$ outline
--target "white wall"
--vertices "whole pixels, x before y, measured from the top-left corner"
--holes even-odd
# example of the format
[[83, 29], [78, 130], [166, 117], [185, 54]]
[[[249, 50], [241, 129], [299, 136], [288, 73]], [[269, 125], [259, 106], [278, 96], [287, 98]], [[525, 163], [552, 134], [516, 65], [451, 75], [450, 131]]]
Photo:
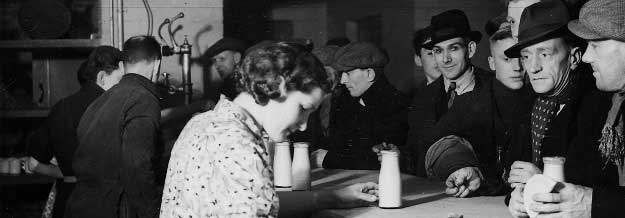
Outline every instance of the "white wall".
[[[223, 36], [223, 4], [222, 0], [149, 0], [154, 19], [153, 29], [154, 29], [153, 35], [158, 38], [157, 32], [159, 24], [166, 18], [176, 16], [180, 12], [184, 13], [185, 17], [174, 22], [173, 28], [179, 26], [183, 27], [175, 35], [176, 41], [181, 45], [186, 34], [188, 36], [189, 42], [192, 46], [192, 58], [197, 58], [201, 54], [211, 45]], [[147, 35], [148, 25], [147, 13], [142, 0], [124, 0], [124, 40], [135, 35]], [[180, 85], [182, 78], [182, 66], [178, 55], [164, 57], [161, 66], [161, 72], [165, 72], [170, 73], [170, 80], [173, 85]], [[208, 84], [204, 84], [204, 71], [199, 64], [194, 63], [191, 68], [194, 96], [202, 95], [203, 90], [203, 86]], [[105, 30], [102, 37], [104, 44], [110, 44], [110, 33], [106, 29], [110, 23], [110, 0], [102, 0], [103, 14], [102, 26]], [[163, 36], [168, 39], [166, 28], [164, 27]], [[206, 75], [213, 78], [217, 75]]]

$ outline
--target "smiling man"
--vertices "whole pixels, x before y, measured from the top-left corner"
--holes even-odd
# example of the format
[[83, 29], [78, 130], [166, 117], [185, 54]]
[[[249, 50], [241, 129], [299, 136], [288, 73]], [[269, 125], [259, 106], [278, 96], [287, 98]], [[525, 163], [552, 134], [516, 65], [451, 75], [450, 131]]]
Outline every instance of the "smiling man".
[[[448, 10], [432, 17], [431, 24], [431, 41], [425, 43], [424, 48], [432, 50], [434, 59], [442, 75], [426, 87], [418, 90], [412, 100], [408, 113], [408, 117], [410, 129], [405, 144], [399, 148], [402, 152], [402, 169], [406, 172], [420, 176], [436, 177], [446, 182], [448, 188], [447, 193], [459, 197], [465, 197], [481, 189], [485, 195], [501, 194], [499, 187], [503, 182], [500, 178], [501, 173], [487, 173], [479, 166], [493, 166], [497, 157], [494, 136], [499, 134], [493, 124], [499, 123], [493, 115], [492, 74], [473, 65], [471, 59], [475, 53], [477, 44], [481, 38], [480, 31], [472, 31], [465, 13], [459, 10]], [[490, 180], [494, 183], [484, 184], [485, 179]]]
[[334, 97], [331, 108], [329, 132], [330, 138], [327, 150], [321, 149], [313, 153], [313, 159], [317, 165], [325, 168], [358, 169], [378, 170], [380, 166], [376, 154], [370, 149], [375, 145], [383, 143], [403, 144], [408, 126], [405, 121], [404, 111], [408, 100], [388, 82], [384, 73], [384, 68], [389, 60], [386, 52], [376, 45], [368, 42], [353, 42], [339, 49], [334, 56], [335, 61], [332, 65], [341, 75], [340, 83], [346, 87], [348, 91], [339, 96]]

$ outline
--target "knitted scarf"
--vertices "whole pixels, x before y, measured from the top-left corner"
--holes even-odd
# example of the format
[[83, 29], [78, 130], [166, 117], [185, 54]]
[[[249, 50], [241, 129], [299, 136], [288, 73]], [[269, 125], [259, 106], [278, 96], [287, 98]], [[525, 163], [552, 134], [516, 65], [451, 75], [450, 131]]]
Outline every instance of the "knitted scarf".
[[612, 106], [609, 112], [604, 126], [602, 130], [602, 134], [599, 143], [599, 148], [604, 164], [604, 168], [611, 162], [617, 165], [619, 175], [619, 179], [621, 186], [625, 185], [625, 181], [623, 173], [623, 166], [625, 159], [625, 141], [623, 133], [623, 117], [620, 116], [620, 111], [622, 104], [625, 99], [625, 93], [614, 93], [612, 99]]
[[542, 166], [542, 144], [546, 133], [549, 129], [551, 122], [558, 112], [560, 105], [570, 103], [573, 99], [575, 90], [578, 85], [577, 77], [576, 74], [572, 73], [569, 66], [567, 66], [566, 70], [562, 76], [562, 79], [555, 85], [553, 93], [544, 95], [538, 97], [535, 102], [532, 111], [531, 121], [532, 155], [532, 160], [535, 165]]

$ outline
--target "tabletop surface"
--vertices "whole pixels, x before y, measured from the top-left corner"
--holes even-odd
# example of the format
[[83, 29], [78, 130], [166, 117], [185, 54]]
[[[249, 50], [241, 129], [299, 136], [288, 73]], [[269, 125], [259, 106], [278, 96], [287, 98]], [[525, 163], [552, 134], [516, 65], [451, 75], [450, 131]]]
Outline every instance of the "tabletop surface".
[[[367, 207], [348, 209], [340, 209], [324, 210], [317, 213], [312, 217], [341, 217], [375, 218], [379, 217], [386, 218], [448, 218], [450, 214], [462, 215], [463, 218], [504, 218], [511, 217], [505, 204], [503, 196], [491, 197], [480, 197], [462, 198], [448, 197], [444, 192], [444, 184], [440, 181], [426, 179], [408, 175], [402, 175], [402, 208], [396, 209], [382, 209], [374, 205]], [[315, 190], [346, 185], [362, 182], [378, 181], [379, 171], [355, 170], [334, 170], [316, 169], [311, 172], [312, 185], [312, 189]]]

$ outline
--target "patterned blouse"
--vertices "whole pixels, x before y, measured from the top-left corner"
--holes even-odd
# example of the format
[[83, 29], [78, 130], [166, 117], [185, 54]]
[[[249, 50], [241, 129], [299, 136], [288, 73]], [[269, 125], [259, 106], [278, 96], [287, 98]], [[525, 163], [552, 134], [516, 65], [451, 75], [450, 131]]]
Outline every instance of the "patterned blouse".
[[247, 112], [227, 99], [222, 98], [213, 110], [195, 116], [188, 122], [174, 145], [168, 167], [161, 205], [160, 218], [176, 217], [277, 217], [278, 207], [278, 199], [273, 182], [273, 171], [268, 151], [263, 138], [266, 134], [262, 128]]

